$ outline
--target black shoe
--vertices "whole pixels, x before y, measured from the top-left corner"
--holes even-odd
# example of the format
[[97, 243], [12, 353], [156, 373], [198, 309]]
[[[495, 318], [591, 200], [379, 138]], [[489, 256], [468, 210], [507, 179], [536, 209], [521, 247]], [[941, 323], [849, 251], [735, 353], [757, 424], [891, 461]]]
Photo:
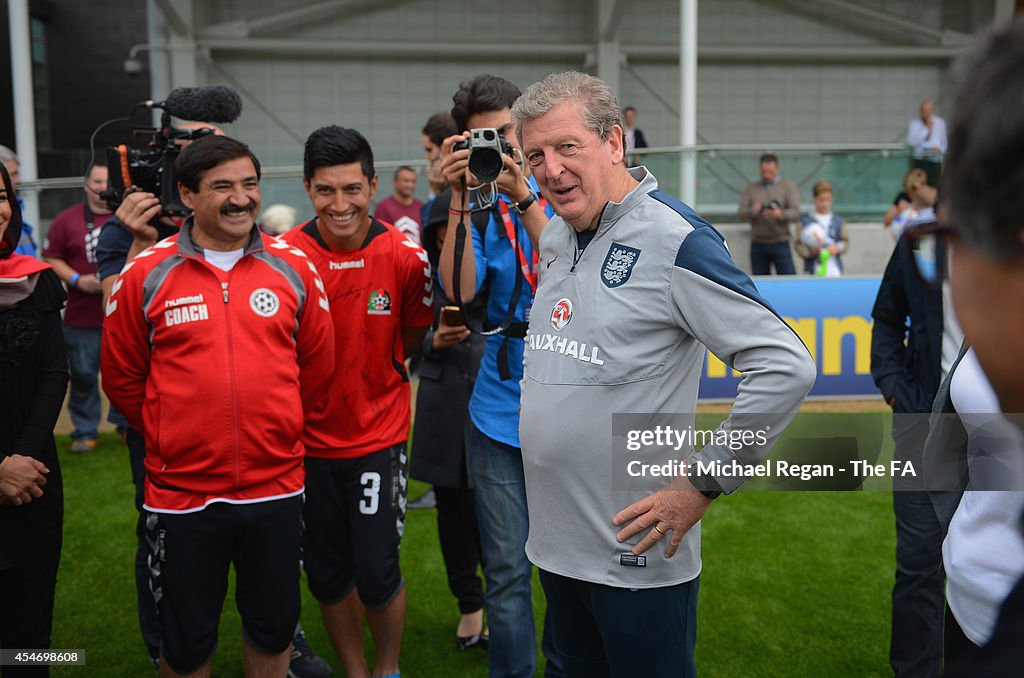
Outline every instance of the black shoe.
[[287, 677], [292, 678], [327, 678], [333, 675], [332, 669], [325, 660], [315, 655], [307, 643], [304, 632], [299, 629], [293, 637], [293, 647]]
[[489, 641], [489, 631], [485, 630], [483, 633], [476, 635], [466, 637], [456, 636], [457, 646], [459, 650], [464, 651], [473, 647], [478, 646], [485, 650], [488, 649]]
[[481, 643], [481, 635], [476, 635], [464, 637], [456, 635], [457, 646], [459, 650], [464, 651]]
[[406, 507], [409, 509], [432, 509], [436, 508], [436, 496], [433, 487], [432, 487], [415, 499], [408, 502]]

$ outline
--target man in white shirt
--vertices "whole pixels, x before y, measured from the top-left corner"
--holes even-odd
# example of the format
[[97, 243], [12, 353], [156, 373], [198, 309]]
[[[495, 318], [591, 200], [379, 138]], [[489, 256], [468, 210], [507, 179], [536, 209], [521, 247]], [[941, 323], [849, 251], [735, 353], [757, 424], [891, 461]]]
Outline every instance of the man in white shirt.
[[911, 150], [911, 168], [919, 167], [925, 170], [928, 175], [928, 181], [930, 185], [937, 186], [938, 177], [941, 170], [942, 159], [947, 149], [947, 137], [945, 120], [934, 114], [934, 102], [928, 98], [921, 102], [919, 109], [919, 116], [910, 120], [908, 124], [907, 143]]

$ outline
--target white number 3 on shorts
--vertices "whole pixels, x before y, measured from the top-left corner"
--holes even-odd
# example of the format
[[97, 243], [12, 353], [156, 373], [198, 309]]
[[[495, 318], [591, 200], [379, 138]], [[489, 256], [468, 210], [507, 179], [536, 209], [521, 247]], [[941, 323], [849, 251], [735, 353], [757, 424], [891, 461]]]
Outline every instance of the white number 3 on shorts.
[[360, 484], [364, 486], [363, 492], [365, 499], [360, 501], [359, 508], [361, 514], [368, 515], [373, 515], [377, 512], [379, 504], [379, 498], [381, 483], [381, 475], [377, 472], [364, 472], [360, 478]]

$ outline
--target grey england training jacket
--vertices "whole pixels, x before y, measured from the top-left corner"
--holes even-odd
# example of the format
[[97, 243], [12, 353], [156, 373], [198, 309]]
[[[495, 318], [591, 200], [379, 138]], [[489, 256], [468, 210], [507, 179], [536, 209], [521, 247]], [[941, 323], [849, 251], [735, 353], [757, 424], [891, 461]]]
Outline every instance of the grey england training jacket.
[[[623, 544], [615, 542], [614, 514], [652, 492], [652, 480], [631, 480], [621, 457], [613, 460], [612, 414], [619, 413], [686, 413], [692, 426], [705, 347], [743, 375], [732, 412], [721, 428], [760, 428], [766, 430], [766, 443], [731, 451], [727, 445], [707, 445], [698, 456], [703, 461], [754, 463], [765, 457], [813, 384], [815, 371], [812, 359], [800, 339], [758, 293], [750, 278], [735, 266], [719, 233], [686, 205], [658, 191], [656, 178], [642, 167], [630, 172], [641, 183], [620, 202], [607, 204], [592, 241], [579, 253], [575, 231], [557, 216], [545, 227], [540, 242], [540, 279], [526, 341], [520, 430], [530, 522], [527, 555], [535, 565], [557, 574], [611, 586], [641, 588], [671, 585], [691, 580], [700, 573], [700, 524], [689, 531], [672, 560], [662, 557], [670, 539], [664, 538], [641, 559], [622, 558], [647, 530]], [[727, 494], [739, 488], [743, 478], [715, 476]], [[630, 459], [654, 460], [647, 448], [630, 453]], [[693, 457], [693, 446], [680, 448], [677, 460]]]

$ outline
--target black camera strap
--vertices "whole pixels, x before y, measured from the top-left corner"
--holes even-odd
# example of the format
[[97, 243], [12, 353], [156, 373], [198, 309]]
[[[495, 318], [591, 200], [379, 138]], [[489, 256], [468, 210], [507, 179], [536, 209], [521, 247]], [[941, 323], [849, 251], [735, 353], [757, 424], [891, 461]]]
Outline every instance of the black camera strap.
[[[499, 375], [502, 382], [511, 378], [508, 354], [510, 338], [525, 338], [528, 324], [521, 321], [515, 321], [515, 315], [521, 294], [524, 277], [517, 260], [515, 279], [508, 307], [501, 323], [496, 327], [487, 327], [487, 315], [485, 306], [483, 320], [480, 329], [473, 327], [469, 314], [462, 300], [461, 287], [462, 262], [465, 255], [467, 232], [465, 216], [471, 210], [467, 210], [467, 193], [463, 182], [462, 201], [459, 212], [459, 221], [456, 228], [453, 268], [453, 296], [467, 322], [467, 326], [472, 332], [485, 336], [500, 334], [504, 337], [497, 355]], [[490, 209], [484, 212], [490, 221]]]

